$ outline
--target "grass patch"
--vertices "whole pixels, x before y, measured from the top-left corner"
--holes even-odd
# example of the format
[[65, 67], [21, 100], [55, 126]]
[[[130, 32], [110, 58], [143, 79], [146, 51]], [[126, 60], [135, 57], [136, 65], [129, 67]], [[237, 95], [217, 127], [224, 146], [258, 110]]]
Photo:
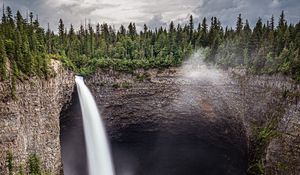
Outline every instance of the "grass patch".
[[120, 86], [122, 88], [123, 88], [127, 89], [132, 87], [132, 84], [128, 82], [122, 82]]
[[144, 82], [146, 80], [150, 80], [151, 79], [149, 74], [147, 73], [141, 73], [136, 75], [136, 80], [140, 82]]
[[121, 88], [127, 89], [132, 87], [132, 84], [128, 82], [124, 82], [120, 83], [115, 83], [111, 86], [116, 89]]

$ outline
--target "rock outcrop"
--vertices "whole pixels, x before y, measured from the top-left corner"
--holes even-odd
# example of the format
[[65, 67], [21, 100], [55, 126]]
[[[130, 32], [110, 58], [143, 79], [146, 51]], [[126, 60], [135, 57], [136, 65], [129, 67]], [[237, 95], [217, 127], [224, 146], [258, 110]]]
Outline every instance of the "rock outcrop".
[[35, 77], [21, 82], [17, 80], [15, 93], [16, 99], [8, 98], [6, 96], [9, 91], [10, 93], [10, 87], [5, 83], [0, 83], [0, 90], [1, 94], [0, 105], [0, 174], [8, 174], [8, 169], [6, 166], [6, 162], [9, 151], [12, 155], [13, 167], [13, 172], [18, 172], [19, 166], [23, 166], [25, 173], [28, 162], [28, 158], [32, 155], [36, 155], [40, 160], [43, 171], [52, 174], [59, 174], [62, 165], [61, 163], [60, 142], [59, 138], [60, 132], [59, 121], [61, 109], [65, 103], [69, 102], [74, 86], [74, 78], [73, 73], [64, 69], [58, 61], [51, 60], [52, 66], [56, 76], [47, 80]]

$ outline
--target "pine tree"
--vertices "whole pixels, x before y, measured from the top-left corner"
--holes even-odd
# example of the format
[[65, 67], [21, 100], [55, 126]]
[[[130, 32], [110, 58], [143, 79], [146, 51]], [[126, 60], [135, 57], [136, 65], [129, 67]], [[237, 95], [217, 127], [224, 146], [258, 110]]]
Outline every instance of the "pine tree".
[[16, 84], [17, 78], [19, 75], [19, 71], [17, 65], [15, 61], [14, 60], [12, 64], [13, 72], [11, 78], [11, 95], [13, 99], [16, 99]]
[[[22, 50], [23, 49], [22, 46], [22, 37], [20, 31], [18, 31], [16, 32], [15, 41], [15, 47], [14, 56], [15, 62], [21, 71], [25, 71], [25, 62]], [[24, 37], [26, 36], [24, 35], [23, 35]]]
[[33, 57], [31, 53], [29, 44], [27, 36], [23, 36], [22, 39], [22, 52], [24, 64], [24, 68], [23, 73], [24, 73], [29, 76], [33, 74], [31, 73], [34, 73], [33, 67], [34, 63]]
[[169, 27], [169, 33], [174, 33], [175, 32], [175, 28], [174, 23], [175, 22], [171, 21]]
[[278, 25], [278, 29], [284, 31], [286, 28], [286, 23], [284, 11], [283, 10], [280, 16]]
[[194, 16], [190, 15], [189, 24], [189, 42], [192, 42], [193, 38], [193, 34], [194, 26], [193, 17]]
[[207, 34], [208, 30], [208, 26], [206, 22], [206, 18], [203, 18], [201, 30], [200, 35], [200, 42], [202, 47], [207, 47], [208, 45], [208, 38]]
[[17, 29], [22, 32], [23, 30], [24, 20], [20, 12], [21, 11], [17, 11], [16, 18]]
[[7, 6], [6, 10], [8, 22], [11, 28], [12, 27], [13, 29], [14, 25], [14, 22], [11, 8], [8, 6]]
[[128, 33], [132, 40], [133, 39], [134, 39], [136, 35], [136, 30], [135, 23], [130, 23], [128, 27]]
[[241, 19], [241, 15], [240, 13], [237, 19], [236, 26], [236, 32], [238, 35], [242, 32], [243, 26], [242, 17]]
[[283, 50], [285, 46], [285, 38], [287, 27], [285, 17], [284, 11], [282, 11], [282, 12], [279, 19], [277, 32], [278, 30], [277, 36], [277, 40], [276, 53], [277, 57]]
[[272, 15], [270, 23], [270, 30], [273, 31], [274, 29], [274, 16]]
[[30, 25], [34, 24], [33, 23], [33, 12], [30, 12], [29, 16], [30, 18]]
[[121, 24], [120, 29], [119, 31], [120, 35], [125, 36], [126, 34], [126, 30], [124, 26], [122, 25]]
[[6, 68], [7, 64], [7, 59], [4, 43], [2, 37], [0, 40], [0, 72], [1, 76], [0, 76], [2, 80], [6, 80], [8, 77], [7, 66]]
[[64, 24], [62, 19], [59, 20], [59, 24], [58, 31], [59, 29], [58, 33], [59, 32], [60, 45], [63, 45], [64, 43], [64, 35], [65, 37], [64, 31], [65, 27], [64, 29]]
[[142, 34], [145, 39], [148, 38], [148, 26], [145, 24], [144, 23], [143, 30]]
[[243, 30], [244, 30], [244, 33], [251, 34], [252, 31], [249, 24], [248, 20], [246, 20]]
[[[259, 18], [252, 32], [247, 19], [243, 24], [242, 14], [238, 15], [235, 29], [227, 27], [223, 28], [217, 17], [211, 17], [211, 25], [209, 29], [208, 28], [206, 17], [198, 25], [196, 30], [194, 30], [194, 20], [191, 14], [189, 21], [181, 26], [179, 23], [176, 28], [172, 20], [168, 28], [161, 26], [152, 31], [145, 23], [142, 30], [138, 34], [135, 23], [131, 22], [128, 26], [128, 31], [122, 24], [117, 32], [114, 27], [105, 23], [96, 25], [95, 31], [90, 23], [86, 25], [81, 25], [78, 31], [71, 25], [69, 29], [65, 28], [62, 19], [59, 20], [58, 35], [51, 31], [48, 24], [46, 32], [39, 24], [38, 15], [34, 21], [32, 11], [29, 18], [24, 19], [18, 10], [14, 19], [12, 11], [8, 6], [3, 12], [2, 21], [0, 25], [0, 37], [2, 40], [0, 46], [1, 79], [8, 61], [15, 70], [11, 79], [15, 83], [17, 79], [25, 75], [30, 76], [38, 75], [47, 77], [49, 60], [49, 53], [61, 55], [71, 69], [77, 69], [86, 73], [96, 69], [98, 64], [108, 66], [113, 65], [123, 70], [125, 68], [131, 70], [140, 66], [144, 68], [155, 67], [165, 67], [182, 63], [183, 58], [189, 55], [195, 47], [208, 47], [209, 52], [206, 60], [220, 65], [225, 68], [232, 66], [243, 66], [257, 73], [265, 73], [282, 72], [294, 78], [300, 77], [297, 65], [299, 65], [300, 29], [300, 22], [295, 25], [286, 23], [284, 12], [280, 15], [278, 26], [274, 27], [274, 19], [273, 15], [266, 24]], [[120, 58], [116, 63], [115, 58]]]
[[96, 46], [95, 46], [97, 50], [99, 48], [100, 38], [100, 25], [101, 24], [97, 23], [96, 28], [96, 34], [95, 38], [96, 42], [95, 40], [96, 44]]
[[259, 50], [257, 50], [259, 47], [263, 33], [263, 26], [261, 18], [259, 18], [253, 30], [252, 39], [251, 37], [250, 46], [250, 51], [251, 53], [255, 53]]
[[88, 25], [89, 36], [89, 40], [88, 38], [89, 42], [89, 51], [88, 55], [93, 55], [94, 53], [94, 31], [90, 23]]

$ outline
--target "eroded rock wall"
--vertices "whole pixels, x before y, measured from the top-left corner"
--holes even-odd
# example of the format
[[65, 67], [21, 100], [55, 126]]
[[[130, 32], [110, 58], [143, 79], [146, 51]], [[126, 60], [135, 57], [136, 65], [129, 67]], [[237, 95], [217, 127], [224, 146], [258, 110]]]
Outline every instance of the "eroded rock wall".
[[[94, 95], [105, 120], [109, 134], [113, 137], [118, 137], [117, 131], [129, 125], [149, 122], [172, 131], [173, 127], [176, 122], [183, 124], [187, 122], [197, 124], [199, 128], [208, 126], [216, 129], [208, 130], [199, 133], [208, 135], [213, 139], [223, 139], [230, 145], [247, 142], [249, 158], [250, 160], [252, 152], [258, 146], [253, 140], [259, 130], [256, 128], [264, 128], [272, 124], [276, 136], [268, 138], [265, 148], [258, 156], [262, 156], [262, 164], [268, 174], [299, 174], [300, 159], [299, 140], [300, 129], [299, 112], [299, 97], [300, 87], [291, 80], [281, 75], [271, 76], [259, 76], [247, 75], [242, 71], [238, 70], [220, 71], [191, 72], [187, 74], [180, 69], [168, 69], [163, 71], [154, 69], [149, 71], [138, 70], [131, 74], [120, 73], [112, 71], [100, 71], [86, 80]], [[247, 148], [243, 145], [237, 145], [237, 147], [243, 154]], [[181, 127], [175, 127], [176, 130]]]
[[16, 92], [16, 100], [5, 96], [10, 92], [10, 87], [5, 83], [0, 83], [1, 100], [0, 101], [0, 174], [8, 174], [8, 170], [4, 163], [7, 159], [7, 152], [11, 152], [13, 157], [13, 172], [17, 172], [19, 166], [23, 166], [25, 173], [29, 156], [35, 154], [41, 161], [42, 165], [42, 169], [51, 174], [59, 174], [61, 167], [60, 142], [59, 137], [60, 133], [59, 120], [61, 109], [65, 103], [69, 102], [74, 85], [74, 80], [73, 73], [62, 68], [59, 62], [52, 60], [52, 66], [56, 74], [56, 76], [47, 80], [35, 78], [21, 82], [17, 79]]
[[[239, 72], [233, 71], [233, 77], [237, 79], [244, 94], [241, 99], [244, 101], [244, 122], [247, 129], [249, 137], [252, 139], [259, 139], [264, 141], [266, 145], [262, 155], [263, 156], [261, 164], [264, 165], [266, 174], [275, 175], [295, 175], [300, 173], [300, 104], [299, 102], [300, 98], [300, 85], [295, 83], [294, 81], [282, 75], [264, 76], [243, 75]], [[250, 141], [249, 145], [257, 149], [258, 143]], [[257, 130], [257, 126], [262, 129]]]

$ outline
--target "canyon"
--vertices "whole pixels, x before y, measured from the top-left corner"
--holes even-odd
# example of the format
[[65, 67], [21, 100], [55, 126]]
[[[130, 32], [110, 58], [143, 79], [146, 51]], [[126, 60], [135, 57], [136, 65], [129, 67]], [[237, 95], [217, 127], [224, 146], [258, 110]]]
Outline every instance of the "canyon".
[[[269, 174], [299, 174], [300, 170], [300, 106], [299, 102], [300, 86], [290, 79], [282, 75], [255, 75], [247, 74], [244, 70], [232, 69], [225, 71], [206, 68], [195, 70], [186, 66], [186, 69], [174, 68], [164, 69], [136, 70], [132, 73], [123, 73], [110, 70], [99, 70], [94, 74], [86, 77], [85, 82], [92, 92], [102, 114], [112, 146], [117, 172], [131, 171], [137, 174], [174, 174], [171, 167], [179, 167], [192, 162], [198, 157], [199, 161], [192, 165], [191, 175], [197, 170], [209, 174], [216, 174], [220, 172], [227, 174], [245, 174], [253, 169], [255, 170], [261, 166]], [[60, 174], [62, 170], [60, 132], [66, 128], [59, 123], [71, 121], [72, 115], [64, 113], [75, 105], [74, 84], [74, 74], [60, 66], [55, 66], [56, 76], [48, 80], [42, 80], [37, 78], [18, 83], [16, 92], [17, 100], [12, 100], [1, 93], [0, 114], [0, 161], [2, 174], [9, 174], [6, 165], [7, 151], [12, 152], [15, 165], [25, 165], [30, 154], [36, 154], [41, 160], [43, 169], [47, 172], [54, 174]], [[145, 146], [161, 147], [155, 150], [139, 151], [133, 150], [125, 152], [136, 143]], [[10, 88], [1, 83], [1, 92], [5, 92]], [[185, 150], [193, 150], [194, 155], [185, 155]], [[178, 169], [178, 174], [186, 173], [187, 169]], [[199, 146], [199, 148], [191, 146], [183, 146], [182, 143]], [[145, 171], [145, 167], [150, 165], [152, 168]], [[199, 163], [206, 164], [199, 167]], [[179, 161], [181, 165], [175, 163]]]

